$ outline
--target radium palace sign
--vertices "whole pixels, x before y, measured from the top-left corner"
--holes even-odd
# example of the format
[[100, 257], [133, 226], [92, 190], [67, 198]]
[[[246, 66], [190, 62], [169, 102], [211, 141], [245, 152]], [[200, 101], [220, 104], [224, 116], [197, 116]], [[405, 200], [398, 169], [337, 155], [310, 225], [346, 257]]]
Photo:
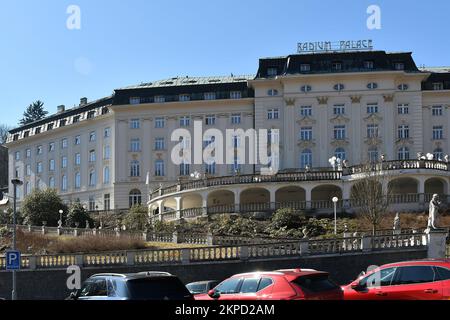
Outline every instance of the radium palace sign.
[[344, 41], [330, 42], [332, 41], [310, 42], [302, 42], [298, 43], [297, 50], [299, 54], [306, 53], [334, 52], [356, 51], [363, 50], [373, 50], [373, 40], [358, 40], [354, 41], [350, 40], [342, 40]]

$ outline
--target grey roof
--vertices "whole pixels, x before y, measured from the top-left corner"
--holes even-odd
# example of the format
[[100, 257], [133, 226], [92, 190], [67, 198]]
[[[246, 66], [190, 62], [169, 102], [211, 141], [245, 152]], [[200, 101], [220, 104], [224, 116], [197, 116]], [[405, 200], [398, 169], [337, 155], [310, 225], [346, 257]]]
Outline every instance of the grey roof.
[[450, 66], [443, 66], [441, 67], [424, 67], [418, 68], [422, 71], [436, 73], [450, 73]]
[[215, 84], [228, 83], [245, 82], [249, 80], [253, 80], [255, 77], [255, 75], [233, 75], [229, 76], [220, 76], [198, 77], [177, 77], [161, 80], [150, 82], [119, 88], [117, 90], [137, 89], [150, 88], [169, 87], [173, 87], [195, 85]]

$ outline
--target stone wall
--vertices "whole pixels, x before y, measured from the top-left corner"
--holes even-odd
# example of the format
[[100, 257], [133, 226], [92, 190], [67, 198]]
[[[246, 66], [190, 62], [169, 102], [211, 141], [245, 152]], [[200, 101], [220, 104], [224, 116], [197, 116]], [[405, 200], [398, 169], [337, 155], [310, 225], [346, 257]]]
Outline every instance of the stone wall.
[[[143, 266], [88, 268], [82, 268], [82, 281], [93, 274], [107, 272], [125, 273], [145, 271], [166, 271], [178, 276], [185, 283], [201, 280], [222, 280], [234, 274], [253, 271], [273, 270], [285, 268], [312, 268], [329, 272], [335, 281], [341, 284], [345, 284], [356, 278], [359, 273], [370, 265], [380, 265], [393, 262], [416, 259], [422, 259], [427, 257], [427, 250], [425, 248], [399, 251], [390, 251], [363, 253], [356, 253], [341, 255], [337, 254], [329, 255], [299, 257], [279, 259], [261, 260], [216, 262], [169, 265], [164, 265], [147, 267]], [[66, 288], [66, 281], [68, 276], [65, 269], [58, 269], [50, 270], [23, 271], [17, 273], [17, 280], [18, 298], [31, 300], [48, 299], [63, 299], [68, 296], [69, 292]], [[0, 274], [0, 297], [9, 299], [11, 295], [11, 273], [3, 270]]]

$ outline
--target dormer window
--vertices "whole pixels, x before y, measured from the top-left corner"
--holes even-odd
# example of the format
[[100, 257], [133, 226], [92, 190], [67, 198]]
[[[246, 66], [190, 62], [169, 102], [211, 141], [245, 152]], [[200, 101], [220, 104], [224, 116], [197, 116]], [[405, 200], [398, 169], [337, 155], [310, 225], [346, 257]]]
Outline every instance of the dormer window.
[[13, 137], [13, 141], [17, 141], [19, 138], [19, 134], [15, 134]]
[[396, 62], [394, 65], [395, 70], [404, 70], [405, 68], [405, 66], [403, 62]]
[[332, 65], [332, 70], [335, 71], [341, 71], [342, 69], [342, 63], [340, 62], [333, 62]]
[[63, 119], [59, 121], [59, 127], [64, 127], [66, 124], [67, 120], [65, 119]]
[[269, 67], [267, 70], [267, 75], [270, 77], [276, 76], [278, 72], [277, 68], [273, 67]]
[[334, 86], [334, 90], [339, 91], [345, 90], [343, 89], [345, 88], [344, 84], [337, 84]]
[[404, 91], [408, 90], [409, 86], [406, 84], [400, 84], [398, 87], [398, 88], [400, 91]]
[[204, 99], [207, 100], [215, 100], [216, 98], [216, 93], [214, 92], [208, 92], [204, 94]]
[[30, 131], [25, 131], [24, 134], [24, 138], [29, 137]]
[[94, 118], [95, 114], [95, 111], [89, 111], [87, 115], [87, 119], [91, 119]]
[[365, 61], [364, 64], [364, 68], [370, 70], [374, 69], [374, 62], [372, 61]]
[[302, 86], [301, 87], [301, 91], [305, 93], [308, 92], [310, 92], [312, 89], [313, 88], [309, 85], [304, 85]]
[[378, 88], [378, 84], [373, 82], [371, 84], [370, 82], [367, 86], [367, 87], [369, 90], [373, 90]]
[[103, 107], [101, 110], [101, 114], [104, 115], [108, 114], [109, 112], [109, 111], [108, 107]]
[[53, 130], [54, 125], [55, 124], [51, 123], [47, 125], [47, 131]]
[[278, 94], [278, 90], [274, 89], [269, 89], [267, 93], [269, 96], [277, 96]]
[[41, 133], [41, 127], [37, 127], [36, 129], [35, 127], [35, 134], [37, 134]]
[[300, 71], [303, 72], [310, 72], [311, 68], [310, 64], [301, 64], [300, 67]]
[[444, 84], [441, 82], [437, 82], [439, 83], [433, 83], [433, 90], [444, 90]]
[[165, 96], [155, 96], [154, 98], [154, 102], [157, 103], [164, 103], [165, 101]]
[[80, 121], [80, 116], [78, 115], [76, 116], [74, 116], [73, 119], [73, 123], [76, 123]]

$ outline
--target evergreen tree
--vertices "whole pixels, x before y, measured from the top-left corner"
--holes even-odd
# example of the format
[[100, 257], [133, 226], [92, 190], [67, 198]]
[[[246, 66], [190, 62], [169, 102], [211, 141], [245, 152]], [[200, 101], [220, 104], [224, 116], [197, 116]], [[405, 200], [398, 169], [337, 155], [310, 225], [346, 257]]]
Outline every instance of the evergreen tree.
[[49, 113], [43, 108], [44, 104], [42, 101], [38, 100], [28, 106], [26, 110], [23, 114], [23, 118], [21, 119], [19, 124], [21, 125], [25, 125], [29, 123], [43, 119]]

